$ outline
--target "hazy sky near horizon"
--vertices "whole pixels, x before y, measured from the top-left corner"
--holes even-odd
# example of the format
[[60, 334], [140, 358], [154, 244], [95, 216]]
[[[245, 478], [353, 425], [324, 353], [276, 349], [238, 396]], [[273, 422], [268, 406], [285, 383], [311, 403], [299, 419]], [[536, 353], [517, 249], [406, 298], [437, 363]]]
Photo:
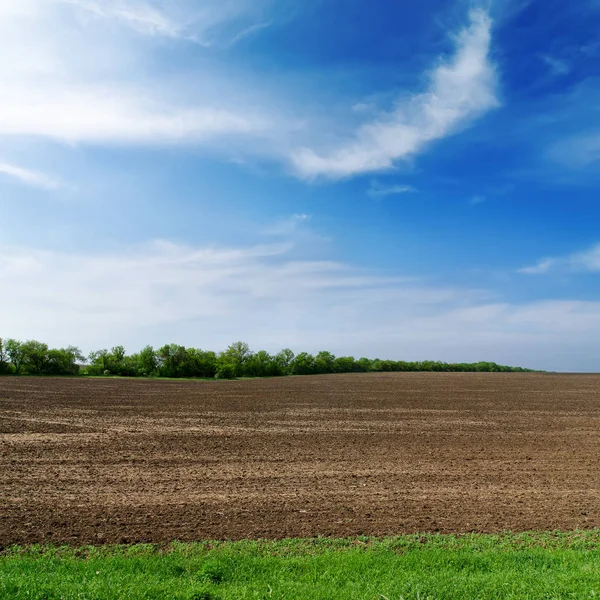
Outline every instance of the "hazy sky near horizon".
[[463, 2], [366, 0], [0, 0], [0, 335], [92, 349], [122, 344], [130, 351], [170, 342], [218, 350], [241, 338], [254, 349], [332, 350], [335, 354], [413, 360], [492, 361], [552, 370], [600, 370], [600, 4], [597, 0], [472, 0]]

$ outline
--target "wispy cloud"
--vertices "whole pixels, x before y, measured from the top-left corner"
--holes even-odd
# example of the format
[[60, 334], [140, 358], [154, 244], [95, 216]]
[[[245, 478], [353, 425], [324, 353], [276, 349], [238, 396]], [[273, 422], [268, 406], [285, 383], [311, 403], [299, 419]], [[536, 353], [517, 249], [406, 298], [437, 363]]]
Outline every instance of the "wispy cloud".
[[564, 60], [555, 57], [550, 55], [544, 54], [546, 55], [541, 55], [541, 58], [548, 67], [552, 75], [557, 77], [565, 75], [571, 72], [571, 67], [569, 63]]
[[[192, 3], [182, 2], [188, 9], [177, 19], [158, 9], [168, 5], [156, 2], [77, 0], [3, 0], [0, 36], [3, 40], [3, 52], [0, 58], [0, 78], [3, 82], [0, 98], [0, 136], [16, 136], [39, 137], [72, 143], [116, 144], [150, 144], [201, 143], [228, 136], [261, 135], [270, 120], [260, 108], [252, 108], [248, 102], [223, 101], [224, 93], [209, 70], [200, 74], [201, 85], [188, 83], [184, 80], [168, 79], [146, 57], [149, 40], [104, 26], [98, 20], [115, 21], [149, 35], [178, 36], [184, 29], [184, 15], [195, 22], [198, 30], [213, 27], [230, 17], [234, 19], [246, 5], [244, 1], [219, 3], [212, 1], [204, 5], [205, 15], [190, 12]], [[90, 15], [96, 19], [91, 23], [77, 23], [65, 17], [65, 11]]]
[[567, 137], [553, 144], [548, 152], [549, 157], [553, 160], [571, 168], [579, 169], [583, 169], [600, 165], [600, 131], [592, 131]]
[[262, 22], [256, 23], [245, 28], [234, 36], [230, 41], [225, 44], [228, 48], [229, 47], [233, 46], [246, 38], [250, 37], [256, 34], [260, 31], [268, 28], [272, 26], [273, 21], [266, 21]]
[[28, 186], [48, 190], [54, 190], [65, 189], [67, 186], [59, 180], [40, 172], [28, 169], [11, 164], [0, 162], [0, 176], [4, 176], [10, 178]]
[[178, 107], [158, 98], [151, 100], [144, 98], [144, 91], [124, 88], [116, 89], [110, 85], [70, 85], [48, 85], [45, 90], [14, 86], [0, 98], [0, 135], [42, 137], [68, 142], [154, 144], [185, 143], [204, 141], [218, 136], [256, 134], [264, 130], [266, 123], [259, 115], [241, 114], [211, 106], [201, 107]]
[[545, 274], [552, 271], [571, 272], [600, 272], [600, 244], [596, 244], [589, 249], [560, 257], [552, 257], [544, 258], [534, 265], [519, 269], [519, 273], [532, 275]]
[[[266, 332], [304, 323], [312, 327], [324, 322], [334, 311], [357, 314], [369, 299], [391, 295], [397, 299], [421, 293], [416, 287], [405, 288], [401, 278], [377, 275], [335, 261], [294, 259], [290, 254], [291, 246], [287, 243], [235, 248], [220, 247], [188, 247], [160, 241], [112, 253], [86, 254], [2, 247], [0, 254], [0, 278], [14, 292], [0, 297], [0, 331], [16, 335], [54, 336], [64, 327], [64, 333], [87, 343], [97, 343], [104, 335], [103, 328], [121, 332], [125, 336], [150, 327], [188, 323], [194, 320], [217, 323], [228, 336], [238, 337], [243, 334], [242, 319], [257, 325], [272, 320]], [[451, 290], [437, 290], [423, 301], [429, 304], [447, 301], [455, 293]], [[203, 343], [210, 341], [205, 330]], [[211, 336], [221, 336], [212, 328]]]
[[533, 265], [519, 269], [518, 272], [522, 274], [533, 275], [543, 274], [547, 273], [557, 264], [555, 259], [550, 258], [546, 258], [541, 260], [537, 263]]
[[397, 160], [409, 157], [422, 150], [427, 143], [447, 136], [498, 104], [495, 94], [496, 78], [495, 70], [489, 59], [492, 22], [484, 11], [477, 9], [470, 12], [470, 24], [456, 36], [456, 53], [452, 58], [443, 62], [432, 73], [427, 91], [414, 97], [409, 103], [403, 103], [394, 111], [373, 122], [364, 125], [354, 133], [351, 140], [334, 149], [318, 151], [307, 147], [292, 152], [291, 160], [296, 172], [303, 177], [317, 177], [340, 178], [363, 173], [391, 169]]
[[254, 347], [275, 350], [285, 346], [312, 351], [327, 348], [337, 353], [413, 359], [472, 360], [486, 359], [552, 369], [586, 368], [580, 356], [598, 356], [600, 335], [600, 303], [563, 300], [522, 303], [490, 302], [488, 294], [467, 288], [437, 286], [329, 260], [304, 260], [291, 257], [289, 244], [242, 247], [191, 247], [163, 241], [106, 252], [65, 252], [8, 247], [0, 247], [0, 279], [11, 293], [0, 296], [0, 332], [7, 337], [41, 338], [53, 344], [79, 343], [85, 350], [122, 343], [133, 351], [149, 343], [156, 345], [168, 341], [203, 347], [222, 348], [236, 339], [245, 339]]
[[[270, 4], [271, 0], [203, 0], [201, 4], [188, 0], [168, 3], [157, 0], [48, 0], [48, 2], [67, 4], [90, 16], [119, 23], [141, 34], [186, 40], [205, 46], [219, 45], [228, 46], [271, 25], [271, 21], [255, 20], [261, 16], [263, 7]], [[239, 33], [231, 33], [231, 27]], [[4, 0], [12, 3], [16, 0]]]
[[[136, 145], [194, 144], [241, 161], [255, 156], [292, 164], [294, 174], [304, 179], [319, 176], [335, 178], [391, 168], [395, 161], [422, 151], [427, 142], [448, 136], [497, 104], [495, 93], [495, 70], [489, 59], [491, 20], [483, 10], [471, 11], [470, 24], [456, 35], [456, 53], [433, 69], [427, 89], [393, 111], [354, 131], [354, 118], [333, 123], [327, 110], [318, 115], [307, 115], [297, 99], [275, 83], [262, 81], [259, 75], [225, 73], [208, 56], [192, 79], [189, 74], [165, 73], [158, 60], [155, 64], [156, 45], [151, 39], [159, 36], [223, 48], [271, 25], [272, 20], [263, 18], [271, 0], [210, 0], [199, 5], [189, 0], [173, 3], [142, 0], [3, 0], [0, 33], [3, 43], [0, 70], [3, 87], [0, 97], [0, 137], [44, 138], [69, 144]], [[322, 139], [347, 130], [346, 141], [321, 150]]]
[[54, 0], [55, 2], [68, 4], [98, 17], [115, 20], [124, 24], [141, 33], [152, 35], [161, 35], [169, 37], [183, 37], [183, 24], [177, 22], [172, 19], [163, 11], [149, 3], [141, 1], [111, 0]]
[[483, 203], [487, 200], [486, 196], [482, 195], [474, 195], [469, 199], [469, 203], [473, 206], [475, 206]]
[[292, 215], [292, 216], [278, 221], [272, 225], [263, 230], [264, 235], [283, 236], [289, 236], [299, 231], [301, 228], [305, 228], [310, 221], [312, 217], [311, 215], [303, 213], [298, 213]]
[[392, 195], [399, 195], [408, 193], [412, 193], [418, 191], [413, 186], [400, 184], [390, 185], [383, 185], [376, 181], [372, 181], [370, 187], [367, 192], [370, 197], [384, 197]]

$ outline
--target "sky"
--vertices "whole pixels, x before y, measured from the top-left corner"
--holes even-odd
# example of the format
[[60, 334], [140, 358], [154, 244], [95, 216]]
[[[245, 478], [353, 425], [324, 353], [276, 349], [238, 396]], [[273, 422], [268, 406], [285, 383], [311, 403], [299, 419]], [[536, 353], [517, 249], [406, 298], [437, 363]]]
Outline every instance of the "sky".
[[0, 336], [42, 340], [53, 346], [78, 345], [84, 352], [123, 344], [129, 352], [170, 342], [217, 351], [240, 339], [255, 349], [307, 351], [407, 360], [488, 361], [556, 371], [599, 371], [600, 363], [600, 0], [525, 0], [445, 1], [357, 0], [0, 0]]

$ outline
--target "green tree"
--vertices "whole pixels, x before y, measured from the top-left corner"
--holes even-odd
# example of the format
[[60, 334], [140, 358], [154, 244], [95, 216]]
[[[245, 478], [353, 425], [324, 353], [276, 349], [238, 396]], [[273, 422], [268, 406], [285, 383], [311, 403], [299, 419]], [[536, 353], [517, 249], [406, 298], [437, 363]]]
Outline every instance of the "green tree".
[[333, 362], [333, 371], [336, 373], [348, 373], [361, 370], [359, 366], [356, 363], [354, 357], [337, 357]]
[[185, 376], [185, 372], [187, 364], [188, 355], [185, 347], [177, 344], [168, 344], [159, 349], [158, 352], [160, 375], [166, 377], [176, 377], [174, 378]]
[[333, 373], [335, 357], [331, 352], [325, 351], [321, 351], [316, 355], [315, 360], [315, 368], [316, 372], [321, 374], [328, 373]]
[[215, 378], [220, 379], [234, 379], [236, 376], [236, 368], [234, 364], [230, 363], [224, 362], [219, 359], [216, 369]]
[[304, 375], [311, 374], [315, 373], [315, 360], [314, 356], [305, 352], [302, 352], [295, 357], [292, 364], [292, 373], [296, 375]]
[[49, 360], [49, 350], [47, 344], [34, 340], [30, 340], [21, 344], [21, 350], [23, 357], [23, 368], [29, 373], [37, 375], [44, 374]]
[[292, 368], [292, 364], [294, 360], [295, 356], [293, 351], [288, 348], [283, 349], [275, 356], [275, 360], [279, 366], [283, 374], [287, 375], [291, 374]]
[[356, 361], [357, 370], [361, 371], [362, 372], [367, 372], [371, 370], [372, 362], [374, 362], [370, 359], [363, 357], [362, 357]]
[[215, 377], [217, 366], [217, 357], [215, 352], [211, 351], [205, 351], [201, 349], [193, 348], [188, 348], [187, 351], [186, 376], [194, 377], [211, 378]]
[[396, 361], [386, 360], [383, 360], [379, 361], [379, 370], [385, 372], [392, 372], [397, 370], [397, 363], [394, 362]]
[[377, 358], [376, 358], [371, 361], [370, 362], [370, 368], [369, 370], [373, 372], [378, 372], [382, 371], [382, 363], [381, 359]]
[[[172, 344], [168, 344], [156, 351], [151, 346], [147, 346], [137, 354], [127, 355], [123, 346], [115, 346], [109, 351], [105, 349], [90, 352], [88, 374], [109, 374], [125, 376], [146, 376], [158, 374], [165, 377], [215, 377], [226, 378], [288, 375], [286, 374], [305, 375], [319, 373], [425, 371], [445, 372], [449, 371], [466, 372], [531, 372], [529, 369], [499, 365], [493, 362], [482, 361], [475, 363], [450, 363], [429, 360], [413, 362], [362, 358], [356, 360], [352, 357], [335, 357], [331, 352], [321, 351], [316, 356], [303, 352], [296, 356], [288, 347], [274, 356], [263, 350], [253, 353], [245, 342], [236, 342], [218, 355], [214, 352]], [[0, 374], [12, 373], [16, 374], [29, 373], [39, 375], [76, 375], [80, 370], [80, 363], [85, 362], [80, 349], [72, 346], [57, 349], [49, 348], [47, 344], [33, 340], [23, 342], [13, 339], [4, 340], [0, 338]]]
[[158, 373], [158, 358], [155, 351], [152, 346], [148, 345], [138, 354], [137, 360], [138, 370], [138, 374], [144, 376], [152, 376]]
[[79, 363], [85, 360], [79, 348], [70, 345], [69, 347], [60, 349], [50, 349], [48, 352], [48, 363], [46, 369], [47, 373], [55, 375], [76, 375], [80, 369]]
[[219, 356], [218, 361], [218, 365], [233, 365], [236, 377], [243, 375], [244, 371], [244, 365], [252, 355], [252, 353], [247, 343], [239, 341], [232, 344], [223, 352]]
[[20, 342], [11, 338], [6, 341], [6, 352], [16, 374], [20, 374], [22, 370], [24, 362], [24, 356], [22, 348], [23, 344]]
[[112, 357], [107, 349], [98, 350], [90, 352], [88, 359], [90, 363], [90, 368], [88, 369], [91, 374], [99, 375], [104, 374], [107, 372], [111, 373], [112, 361]]
[[12, 369], [9, 362], [9, 358], [6, 349], [6, 345], [4, 341], [0, 337], [0, 375], [10, 373]]
[[114, 363], [118, 364], [123, 361], [126, 355], [125, 348], [121, 345], [112, 348], [110, 354], [111, 358], [114, 362]]
[[250, 377], [261, 377], [282, 375], [284, 372], [281, 366], [275, 357], [271, 356], [267, 351], [261, 350], [251, 355], [245, 362], [243, 366], [243, 375]]

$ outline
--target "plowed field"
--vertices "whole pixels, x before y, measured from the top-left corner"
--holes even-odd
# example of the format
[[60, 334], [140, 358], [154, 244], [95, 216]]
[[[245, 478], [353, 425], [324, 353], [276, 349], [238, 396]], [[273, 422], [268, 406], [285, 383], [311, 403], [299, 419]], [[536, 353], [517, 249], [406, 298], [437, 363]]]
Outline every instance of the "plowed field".
[[451, 532], [588, 528], [600, 526], [600, 376], [588, 375], [407, 373], [340, 375], [226, 382], [193, 382], [99, 379], [0, 378], [0, 544], [47, 542], [70, 544], [183, 540], [401, 534], [430, 531]]

